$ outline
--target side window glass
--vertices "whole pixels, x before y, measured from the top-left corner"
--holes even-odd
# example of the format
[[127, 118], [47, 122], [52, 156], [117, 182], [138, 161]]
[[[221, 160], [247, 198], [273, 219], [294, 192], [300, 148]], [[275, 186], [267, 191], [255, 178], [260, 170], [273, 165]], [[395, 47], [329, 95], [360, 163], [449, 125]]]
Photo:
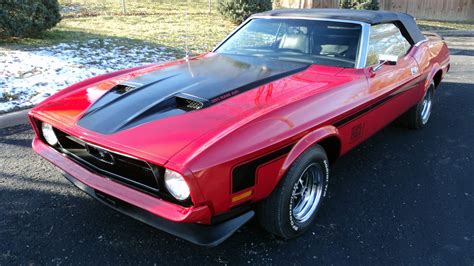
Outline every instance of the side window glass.
[[392, 55], [402, 57], [407, 53], [411, 45], [401, 33], [399, 29], [393, 24], [380, 24], [372, 26], [370, 31], [368, 52], [367, 57], [367, 61], [366, 65], [369, 66], [377, 64], [378, 62], [379, 55]]

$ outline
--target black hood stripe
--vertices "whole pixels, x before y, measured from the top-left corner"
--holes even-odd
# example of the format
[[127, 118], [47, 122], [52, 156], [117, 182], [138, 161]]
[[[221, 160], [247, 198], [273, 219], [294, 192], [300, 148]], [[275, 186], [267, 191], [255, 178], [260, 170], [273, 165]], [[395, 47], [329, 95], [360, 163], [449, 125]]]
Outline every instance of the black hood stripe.
[[193, 60], [146, 74], [137, 78], [116, 86], [108, 91], [91, 106], [78, 121], [78, 125], [93, 131], [105, 134], [110, 134], [155, 120], [207, 107], [220, 101], [273, 81], [277, 80], [304, 70], [310, 65], [306, 64], [286, 62], [265, 58], [216, 54], [212, 56]]
[[291, 70], [265, 78], [252, 82], [236, 89], [230, 92], [227, 92], [217, 96], [210, 100], [211, 103], [216, 103], [222, 99], [226, 99], [231, 96], [235, 96], [236, 95], [247, 91], [263, 85], [282, 78], [295, 74], [302, 71], [303, 70], [304, 70], [309, 66], [304, 67]]
[[[149, 84], [143, 85], [133, 82], [125, 82], [122, 84], [115, 87], [104, 95], [92, 105], [82, 117], [89, 116], [95, 112], [108, 107], [118, 101], [124, 100], [124, 98], [128, 97], [134, 93], [138, 93], [141, 89], [145, 89], [146, 87], [167, 79], [174, 76], [167, 76], [169, 77], [164, 77]], [[120, 93], [121, 86], [126, 87], [131, 87], [134, 89], [129, 92]]]

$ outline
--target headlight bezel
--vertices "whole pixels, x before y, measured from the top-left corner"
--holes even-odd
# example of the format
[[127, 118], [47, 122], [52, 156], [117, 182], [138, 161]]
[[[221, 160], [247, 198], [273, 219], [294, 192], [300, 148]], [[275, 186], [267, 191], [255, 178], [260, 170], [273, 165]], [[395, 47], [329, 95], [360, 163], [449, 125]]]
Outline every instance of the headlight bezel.
[[190, 189], [188, 184], [182, 174], [179, 173], [170, 169], [165, 169], [164, 177], [163, 181], [166, 189], [172, 197], [181, 202], [183, 202], [189, 200], [190, 196]]
[[49, 145], [54, 147], [55, 146], [59, 143], [58, 136], [57, 138], [55, 131], [54, 133], [54, 129], [51, 124], [46, 123], [42, 122], [41, 125], [41, 133], [43, 138]]

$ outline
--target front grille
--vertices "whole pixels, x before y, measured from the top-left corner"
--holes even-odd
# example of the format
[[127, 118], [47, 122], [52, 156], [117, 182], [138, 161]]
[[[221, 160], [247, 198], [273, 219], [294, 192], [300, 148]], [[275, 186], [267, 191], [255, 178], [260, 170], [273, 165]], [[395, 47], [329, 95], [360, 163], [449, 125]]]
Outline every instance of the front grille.
[[54, 129], [59, 141], [59, 146], [55, 148], [69, 157], [81, 165], [108, 178], [112, 179], [154, 195], [162, 196], [162, 177], [164, 173], [164, 168], [150, 164], [142, 160], [134, 158], [111, 151], [85, 142], [79, 139], [69, 135], [57, 129]]

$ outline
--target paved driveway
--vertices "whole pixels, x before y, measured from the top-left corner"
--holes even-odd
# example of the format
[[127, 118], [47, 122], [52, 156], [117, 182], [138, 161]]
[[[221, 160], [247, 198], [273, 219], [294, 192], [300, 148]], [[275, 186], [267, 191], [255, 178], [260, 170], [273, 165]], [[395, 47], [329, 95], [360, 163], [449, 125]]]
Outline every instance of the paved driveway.
[[412, 131], [394, 126], [388, 127], [341, 159], [333, 170], [329, 198], [321, 212], [318, 221], [307, 234], [296, 240], [283, 241], [263, 232], [254, 220], [217, 248], [205, 248], [193, 245], [119, 214], [88, 197], [66, 181], [53, 166], [33, 154], [29, 144], [33, 134], [27, 125], [0, 130], [0, 264], [24, 263], [47, 264], [77, 263], [92, 264], [106, 263], [181, 264], [245, 264], [249, 263], [268, 264], [307, 264], [312, 263], [335, 264], [449, 264], [474, 265], [474, 82], [474, 38], [457, 37], [448, 39], [452, 45], [452, 71], [442, 85], [436, 96], [436, 105], [429, 125], [421, 131]]

